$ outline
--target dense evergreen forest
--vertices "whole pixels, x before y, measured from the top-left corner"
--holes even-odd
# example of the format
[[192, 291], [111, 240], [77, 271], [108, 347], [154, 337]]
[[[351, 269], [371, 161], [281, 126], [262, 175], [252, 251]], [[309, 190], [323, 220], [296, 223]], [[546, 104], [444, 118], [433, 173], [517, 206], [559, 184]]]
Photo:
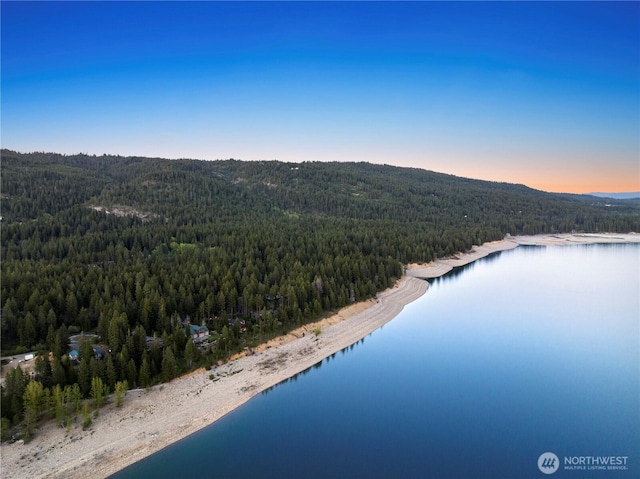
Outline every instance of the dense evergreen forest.
[[[106, 391], [115, 391], [117, 383], [144, 388], [199, 365], [207, 365], [350, 303], [372, 297], [401, 277], [403, 264], [428, 261], [470, 249], [472, 245], [513, 235], [579, 231], [640, 231], [640, 202], [546, 193], [518, 185], [472, 180], [421, 170], [363, 163], [304, 163], [173, 160], [130, 157], [23, 153], [1, 150], [1, 326], [3, 355], [31, 351], [52, 353], [38, 356], [35, 379], [46, 389], [66, 388], [78, 398], [92, 395], [92, 380], [100, 379]], [[25, 414], [24, 393], [30, 379], [18, 371], [9, 376], [3, 387], [2, 415], [8, 422], [19, 422]], [[99, 356], [86, 344], [80, 344], [78, 360], [69, 357], [70, 333], [93, 332], [92, 341], [109, 353]], [[190, 324], [206, 326], [211, 336], [196, 347], [186, 331]]]

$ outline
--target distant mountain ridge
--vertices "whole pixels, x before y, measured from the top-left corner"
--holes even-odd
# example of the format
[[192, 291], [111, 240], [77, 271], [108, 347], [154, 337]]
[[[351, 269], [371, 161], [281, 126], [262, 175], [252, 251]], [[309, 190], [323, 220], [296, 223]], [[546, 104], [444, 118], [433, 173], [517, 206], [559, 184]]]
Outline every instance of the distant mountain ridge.
[[597, 192], [592, 192], [585, 195], [600, 197], [604, 198], [623, 199], [636, 199], [640, 198], [640, 190], [635, 192], [621, 192], [617, 193]]
[[237, 225], [241, 216], [280, 219], [294, 216], [403, 223], [420, 222], [433, 232], [448, 229], [492, 229], [491, 237], [500, 234], [531, 234], [566, 231], [594, 231], [635, 229], [628, 213], [637, 213], [627, 202], [615, 203], [615, 214], [603, 208], [611, 203], [611, 197], [548, 193], [522, 185], [469, 179], [421, 169], [352, 162], [313, 162], [287, 163], [276, 161], [251, 162], [236, 160], [176, 160], [108, 155], [66, 155], [38, 152], [25, 154], [2, 149], [2, 214], [5, 224], [44, 218], [51, 215], [56, 218], [82, 207], [124, 216], [144, 216], [147, 223], [162, 221], [178, 228], [186, 224], [210, 225], [223, 219]]

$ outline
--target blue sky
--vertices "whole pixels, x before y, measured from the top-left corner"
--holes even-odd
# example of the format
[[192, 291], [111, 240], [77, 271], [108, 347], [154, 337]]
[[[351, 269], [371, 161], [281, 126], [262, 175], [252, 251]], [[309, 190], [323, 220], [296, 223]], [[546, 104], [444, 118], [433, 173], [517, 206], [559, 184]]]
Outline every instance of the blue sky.
[[2, 147], [25, 151], [107, 153], [175, 158], [305, 161], [364, 161], [416, 167], [475, 178], [522, 183], [539, 189], [576, 192], [640, 190], [640, 3], [618, 3], [354, 2], [203, 2], [183, 3], [161, 2], [1, 2], [1, 88]]

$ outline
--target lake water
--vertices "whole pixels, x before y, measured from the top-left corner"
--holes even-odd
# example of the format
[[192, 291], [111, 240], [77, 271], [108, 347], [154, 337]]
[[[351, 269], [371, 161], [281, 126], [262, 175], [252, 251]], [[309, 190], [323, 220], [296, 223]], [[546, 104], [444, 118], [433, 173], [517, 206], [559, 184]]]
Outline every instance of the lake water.
[[[116, 474], [115, 478], [404, 478], [539, 478], [559, 466], [551, 477], [593, 478], [640, 477], [640, 245], [593, 245], [554, 247], [522, 247], [494, 255], [432, 282], [428, 292], [387, 325], [346, 350], [260, 395], [211, 426]], [[552, 452], [559, 460], [539, 469], [538, 459], [543, 453]], [[607, 470], [602, 461], [624, 469]]]

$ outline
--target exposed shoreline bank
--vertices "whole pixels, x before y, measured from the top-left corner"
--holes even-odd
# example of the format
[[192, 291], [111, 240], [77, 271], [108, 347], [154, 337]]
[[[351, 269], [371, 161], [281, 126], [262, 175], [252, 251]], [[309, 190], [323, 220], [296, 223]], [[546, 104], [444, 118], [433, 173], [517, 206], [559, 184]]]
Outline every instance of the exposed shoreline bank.
[[485, 243], [480, 246], [475, 246], [468, 252], [457, 255], [451, 258], [439, 259], [430, 263], [421, 265], [413, 264], [407, 268], [406, 275], [426, 279], [441, 277], [456, 268], [464, 266], [485, 257], [498, 252], [513, 249], [519, 246], [555, 246], [572, 245], [640, 243], [640, 234], [604, 234], [552, 234], [508, 237], [502, 240]]
[[[405, 306], [426, 293], [429, 284], [420, 278], [435, 278], [491, 254], [525, 245], [547, 246], [604, 243], [640, 243], [640, 234], [583, 234], [578, 235], [551, 235], [512, 237], [474, 247], [470, 252], [424, 265], [409, 265], [405, 275], [391, 288], [379, 294], [377, 299], [354, 304], [319, 322], [307, 325], [257, 348], [254, 354], [241, 356], [209, 371], [202, 369], [166, 384], [156, 386], [149, 391], [139, 390], [129, 392], [122, 408], [116, 408], [111, 404], [101, 410], [92, 427], [84, 432], [77, 423], [70, 432], [51, 423], [44, 425], [31, 442], [25, 445], [4, 444], [0, 447], [2, 478], [33, 477], [70, 478], [79, 477], [106, 477], [213, 423], [261, 392], [299, 373], [367, 336], [397, 316]], [[319, 335], [313, 334], [316, 328], [322, 329]]]

